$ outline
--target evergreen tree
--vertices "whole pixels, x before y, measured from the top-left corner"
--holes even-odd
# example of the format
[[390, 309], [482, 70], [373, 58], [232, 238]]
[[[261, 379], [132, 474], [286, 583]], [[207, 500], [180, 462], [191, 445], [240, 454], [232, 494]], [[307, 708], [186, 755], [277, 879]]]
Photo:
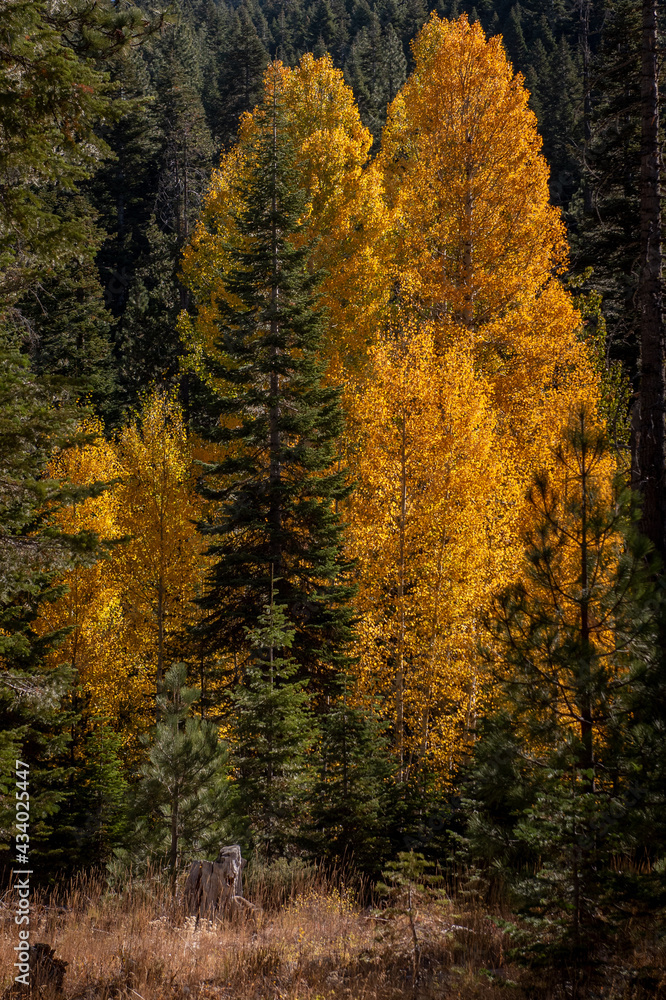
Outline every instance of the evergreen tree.
[[390, 104], [398, 94], [406, 79], [407, 73], [407, 62], [401, 41], [392, 24], [390, 22], [384, 31], [382, 61], [382, 68], [383, 98], [386, 104]]
[[277, 97], [273, 106], [266, 100], [251, 157], [254, 166], [239, 196], [238, 244], [229, 250], [231, 264], [225, 275], [218, 345], [222, 358], [218, 374], [227, 393], [218, 400], [222, 419], [218, 437], [227, 450], [222, 461], [207, 468], [206, 495], [212, 502], [210, 519], [200, 527], [213, 541], [208, 551], [214, 562], [201, 605], [207, 615], [203, 627], [212, 647], [229, 652], [244, 649], [247, 630], [258, 618], [270, 594], [271, 580], [275, 576], [279, 603], [285, 605], [296, 630], [293, 651], [301, 676], [316, 677], [321, 688], [351, 637], [350, 587], [345, 581], [349, 567], [342, 554], [342, 526], [335, 507], [349, 492], [334, 450], [343, 423], [338, 390], [323, 384], [323, 366], [318, 354], [322, 333], [322, 315], [316, 303], [318, 275], [308, 273], [309, 245], [300, 242], [304, 201], [293, 165], [293, 153], [281, 125], [281, 111]]
[[122, 353], [124, 338], [122, 317], [135, 268], [146, 247], [145, 234], [154, 210], [159, 169], [159, 155], [163, 138], [154, 102], [144, 100], [151, 92], [150, 76], [138, 53], [130, 53], [127, 58], [112, 67], [112, 80], [129, 101], [126, 112], [119, 121], [106, 126], [103, 133], [113, 156], [99, 169], [89, 185], [90, 195], [106, 237], [97, 256], [97, 264], [104, 289], [105, 303], [115, 319], [113, 334], [116, 357]]
[[240, 118], [243, 112], [251, 110], [261, 97], [263, 82], [263, 73], [268, 61], [268, 53], [257, 32], [246, 1], [231, 16], [225, 45], [219, 56], [219, 105], [212, 110], [213, 130], [218, 141], [224, 146], [230, 145], [235, 139]]
[[371, 132], [375, 140], [379, 139], [386, 112], [386, 103], [383, 99], [384, 95], [383, 78], [383, 50], [381, 34], [381, 27], [378, 17], [373, 13], [369, 24], [359, 31], [354, 41], [347, 66], [347, 76], [355, 94], [363, 122]]
[[125, 404], [137, 404], [143, 391], [153, 383], [168, 384], [178, 377], [181, 343], [176, 327], [177, 318], [182, 306], [182, 290], [178, 280], [179, 257], [182, 244], [177, 235], [162, 231], [153, 216], [145, 232], [148, 248], [137, 265], [128, 293], [127, 303], [122, 320], [122, 338], [118, 346], [120, 376]]
[[219, 739], [218, 728], [213, 722], [192, 717], [189, 712], [201, 693], [185, 686], [187, 670], [185, 664], [173, 664], [165, 674], [162, 694], [158, 698], [158, 708], [162, 716], [155, 728], [146, 763], [141, 768], [142, 779], [138, 787], [132, 813], [136, 823], [137, 834], [133, 848], [136, 855], [145, 855], [146, 845], [153, 856], [166, 860], [174, 881], [183, 852], [205, 852], [215, 849], [224, 835], [228, 798], [228, 784], [226, 778], [226, 751]]
[[110, 336], [111, 317], [105, 307], [97, 269], [91, 257], [78, 257], [42, 280], [37, 293], [22, 300], [20, 308], [30, 328], [27, 347], [35, 374], [55, 377], [62, 386], [67, 385], [74, 398], [87, 399], [103, 418], [112, 422], [116, 415], [116, 373]]
[[155, 213], [162, 229], [175, 234], [179, 240], [179, 249], [188, 238], [198, 213], [201, 197], [209, 181], [213, 155], [213, 143], [199, 95], [188, 78], [186, 66], [178, 55], [170, 59], [158, 83], [157, 111], [163, 137]]
[[49, 860], [63, 872], [73, 873], [82, 869], [102, 869], [128, 837], [126, 807], [129, 785], [123, 766], [122, 739], [105, 720], [88, 715], [85, 719], [80, 718], [86, 709], [79, 691], [75, 688], [70, 698], [71, 706], [76, 709], [76, 722], [70, 728], [71, 739], [67, 756], [67, 774], [65, 787], [67, 808], [61, 810], [49, 840]]
[[[337, 25], [336, 20], [328, 0], [316, 0], [311, 16], [309, 29], [310, 39], [309, 49], [318, 57], [331, 49], [337, 33]], [[315, 50], [318, 45], [322, 50], [318, 56]]]
[[213, 142], [199, 95], [186, 77], [186, 67], [177, 54], [172, 51], [162, 56], [156, 78], [158, 96], [153, 110], [160, 147], [155, 159], [156, 175], [149, 179], [153, 189], [150, 196], [144, 187], [141, 204], [154, 204], [154, 213], [146, 223], [142, 221], [140, 234], [130, 240], [124, 297], [118, 304], [121, 312], [116, 328], [116, 354], [124, 406], [136, 405], [141, 393], [154, 382], [169, 382], [177, 376], [181, 345], [176, 323], [178, 314], [187, 304], [187, 292], [178, 279], [180, 256], [196, 220], [202, 194], [208, 185], [212, 163]]
[[612, 859], [631, 859], [636, 837], [628, 820], [635, 805], [632, 787], [632, 749], [628, 736], [631, 690], [636, 689], [652, 659], [655, 627], [651, 588], [643, 565], [648, 545], [636, 533], [638, 513], [634, 499], [619, 480], [611, 492], [606, 486], [611, 451], [604, 433], [583, 410], [572, 421], [555, 456], [555, 472], [537, 477], [529, 498], [540, 518], [526, 550], [526, 580], [502, 592], [488, 625], [491, 637], [488, 653], [502, 686], [511, 718], [510, 730], [501, 716], [489, 729], [491, 742], [478, 746], [471, 782], [470, 827], [473, 855], [497, 858], [516, 865], [511, 882], [522, 906], [536, 919], [537, 934], [530, 951], [560, 962], [570, 959], [581, 969], [620, 913], [614, 913], [611, 899], [621, 897], [622, 876]]
[[286, 653], [293, 644], [295, 632], [287, 617], [285, 606], [271, 602], [259, 616], [257, 625], [247, 632], [252, 651], [243, 682], [233, 693], [231, 762], [235, 771], [234, 809], [242, 836], [248, 845], [270, 859], [293, 851], [303, 838], [304, 810], [311, 780], [308, 756], [316, 739], [316, 729], [310, 709], [310, 696], [305, 689], [306, 682], [295, 679], [297, 664]]
[[[17, 335], [7, 328], [0, 329], [0, 713], [1, 746], [5, 765], [19, 758], [30, 765], [31, 819], [31, 843], [43, 857], [52, 817], [66, 797], [67, 762], [65, 754], [74, 717], [67, 700], [74, 677], [68, 665], [47, 669], [46, 657], [64, 637], [64, 631], [40, 633], [34, 627], [43, 603], [55, 600], [64, 590], [56, 580], [78, 562], [93, 562], [101, 552], [98, 538], [90, 531], [68, 536], [57, 527], [57, 515], [62, 506], [80, 501], [101, 488], [76, 487], [51, 479], [46, 468], [53, 452], [76, 442], [75, 424], [79, 413], [64, 400], [58, 387], [46, 379], [37, 380], [16, 346]], [[0, 842], [6, 847], [12, 832], [10, 820], [15, 804], [2, 793], [0, 801]], [[10, 777], [5, 773], [1, 784], [6, 790]]]
[[351, 863], [370, 877], [379, 875], [382, 863], [390, 851], [389, 828], [391, 824], [392, 791], [394, 786], [395, 768], [390, 750], [390, 742], [384, 731], [385, 727], [375, 713], [350, 705], [348, 690], [350, 678], [343, 674], [339, 681], [339, 691], [321, 719], [321, 741], [318, 758], [318, 771], [311, 801], [313, 849], [317, 856]]
[[570, 222], [573, 270], [580, 275], [592, 268], [590, 283], [601, 294], [608, 336], [609, 357], [622, 361], [635, 384], [638, 371], [638, 315], [635, 307], [636, 279], [640, 254], [639, 239], [638, 173], [640, 164], [640, 136], [638, 50], [640, 35], [640, 15], [635, 5], [625, 0], [618, 0], [608, 7], [599, 48], [592, 65], [591, 93], [592, 99], [591, 134], [586, 151], [586, 183], [590, 186], [586, 205], [581, 198], [572, 207]]
[[[0, 316], [47, 270], [79, 253], [86, 255], [89, 218], [61, 217], [52, 198], [56, 190], [71, 191], [92, 172], [99, 159], [107, 154], [109, 149], [93, 128], [100, 117], [111, 112], [111, 104], [102, 73], [86, 60], [77, 58], [52, 17], [67, 16], [67, 9], [59, 10], [42, 0], [33, 3], [11, 0], [4, 5], [0, 34], [0, 89], [4, 95], [0, 110], [0, 183], [4, 192], [0, 206]], [[61, 5], [69, 10], [72, 31], [77, 27], [77, 13], [67, 4]]]

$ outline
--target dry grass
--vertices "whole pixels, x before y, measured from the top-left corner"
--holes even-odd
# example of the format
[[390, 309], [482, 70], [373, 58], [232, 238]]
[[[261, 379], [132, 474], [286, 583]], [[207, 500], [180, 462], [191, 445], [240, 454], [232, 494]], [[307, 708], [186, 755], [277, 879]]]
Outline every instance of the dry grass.
[[[407, 917], [379, 918], [358, 903], [353, 890], [315, 870], [296, 873], [289, 890], [255, 883], [253, 897], [264, 905], [257, 919], [195, 924], [172, 899], [166, 886], [155, 878], [128, 885], [120, 893], [111, 891], [99, 880], [78, 880], [61, 896], [33, 900], [33, 942], [45, 940], [68, 965], [63, 996], [67, 1000], [253, 1000], [379, 1000], [452, 998], [490, 1000], [566, 996], [556, 982], [549, 982], [511, 966], [506, 955], [509, 942], [480, 907], [455, 905], [449, 898], [417, 902], [415, 925], [420, 952], [416, 978], [414, 974], [413, 936]], [[17, 930], [7, 907], [0, 912], [0, 995], [11, 983]], [[626, 976], [614, 987], [588, 995], [626, 1000], [630, 997], [662, 995], [660, 983], [650, 992], [637, 991]]]

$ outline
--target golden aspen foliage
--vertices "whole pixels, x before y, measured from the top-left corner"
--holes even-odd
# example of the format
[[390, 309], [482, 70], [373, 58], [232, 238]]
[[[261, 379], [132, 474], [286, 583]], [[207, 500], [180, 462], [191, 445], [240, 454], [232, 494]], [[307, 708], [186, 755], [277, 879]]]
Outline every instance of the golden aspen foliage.
[[426, 758], [444, 780], [474, 721], [481, 678], [477, 672], [479, 619], [497, 589], [511, 582], [520, 571], [521, 533], [531, 515], [524, 497], [531, 474], [555, 444], [573, 406], [582, 400], [597, 405], [598, 381], [578, 333], [580, 318], [558, 278], [568, 259], [563, 227], [558, 211], [549, 205], [548, 170], [522, 78], [513, 74], [498, 37], [487, 42], [480, 26], [463, 18], [451, 23], [433, 15], [413, 44], [416, 69], [390, 108], [379, 157], [391, 223], [383, 245], [386, 282], [394, 292], [370, 366], [348, 393], [357, 490], [349, 502], [350, 550], [359, 559], [360, 694], [382, 694], [390, 710], [403, 770]]
[[90, 567], [77, 567], [62, 578], [68, 589], [60, 599], [43, 609], [41, 629], [70, 628], [70, 634], [52, 656], [53, 662], [69, 662], [77, 669], [88, 715], [107, 720], [133, 750], [138, 748], [138, 737], [154, 720], [155, 695], [164, 671], [183, 651], [183, 639], [188, 625], [196, 621], [197, 611], [193, 601], [199, 594], [206, 561], [203, 551], [205, 544], [195, 527], [203, 507], [194, 487], [193, 453], [196, 443], [187, 437], [180, 407], [174, 395], [158, 390], [145, 398], [142, 409], [113, 443], [104, 439], [101, 425], [95, 422], [85, 428], [94, 436], [92, 443], [66, 452], [58, 461], [57, 474], [82, 485], [117, 480], [107, 491], [62, 511], [62, 527], [73, 530], [90, 529], [113, 543], [109, 556]]
[[453, 345], [443, 354], [436, 352], [432, 330], [403, 332], [371, 349], [369, 376], [363, 387], [351, 392], [348, 401], [351, 428], [350, 465], [357, 485], [347, 507], [350, 554], [358, 559], [359, 669], [359, 697], [381, 695], [395, 727], [395, 743], [404, 776], [425, 757], [444, 776], [478, 711], [476, 667], [477, 615], [487, 602], [498, 571], [495, 559], [500, 473], [494, 446], [495, 419], [482, 381], [475, 374], [470, 349]]
[[[67, 589], [60, 599], [43, 607], [36, 630], [70, 629], [67, 639], [50, 655], [52, 663], [69, 663], [77, 670], [87, 714], [107, 721], [128, 738], [136, 731], [151, 684], [144, 666], [136, 656], [130, 626], [125, 616], [122, 590], [113, 571], [113, 563], [119, 547], [114, 545], [108, 557], [91, 566], [75, 567], [62, 580]], [[101, 423], [92, 419], [81, 428], [92, 436], [91, 442], [66, 451], [53, 462], [54, 473], [76, 484], [85, 485], [116, 480], [122, 472], [114, 446], [104, 438]], [[117, 543], [125, 534], [119, 520], [119, 497], [117, 485], [112, 485], [106, 491], [63, 509], [59, 516], [60, 526], [67, 531], [95, 530], [102, 539]]]
[[442, 20], [434, 13], [413, 44], [415, 70], [390, 108], [380, 154], [392, 218], [391, 273], [405, 307], [428, 317], [434, 325], [438, 350], [460, 343], [472, 349], [476, 368], [488, 377], [506, 448], [513, 448], [515, 462], [532, 466], [547, 443], [553, 445], [571, 407], [581, 400], [596, 400], [596, 380], [576, 332], [581, 320], [558, 278], [568, 262], [565, 234], [559, 211], [549, 204], [548, 167], [541, 153], [541, 141], [521, 75], [514, 75], [498, 36], [487, 40], [479, 23], [469, 24], [465, 15], [456, 21]]
[[326, 271], [320, 292], [329, 314], [326, 350], [336, 370], [362, 355], [366, 344], [372, 340], [389, 294], [380, 247], [387, 221], [380, 171], [368, 162], [372, 136], [362, 123], [351, 89], [344, 83], [342, 71], [334, 68], [329, 55], [317, 60], [308, 53], [293, 70], [276, 61], [266, 69], [264, 102], [242, 118], [237, 145], [223, 155], [219, 169], [214, 171], [198, 224], [183, 257], [182, 273], [197, 303], [196, 316], [181, 315], [180, 328], [190, 352], [190, 362], [206, 377], [208, 351], [215, 355], [219, 299], [227, 294], [223, 277], [228, 268], [227, 247], [239, 244], [234, 219], [242, 204], [241, 185], [249, 170], [252, 143], [275, 99], [280, 104], [281, 124], [294, 151], [296, 175], [307, 196], [305, 238], [313, 244], [312, 266]]
[[136, 420], [120, 432], [117, 447], [121, 483], [118, 489], [118, 524], [131, 541], [120, 550], [114, 562], [114, 573], [123, 596], [123, 611], [132, 631], [136, 653], [153, 678], [153, 693], [160, 687], [165, 670], [182, 655], [185, 631], [196, 620], [196, 607], [193, 602], [199, 594], [206, 563], [203, 553], [205, 542], [195, 527], [203, 507], [197, 492], [193, 462], [193, 443], [187, 435], [182, 413], [175, 394], [158, 389], [146, 398]]

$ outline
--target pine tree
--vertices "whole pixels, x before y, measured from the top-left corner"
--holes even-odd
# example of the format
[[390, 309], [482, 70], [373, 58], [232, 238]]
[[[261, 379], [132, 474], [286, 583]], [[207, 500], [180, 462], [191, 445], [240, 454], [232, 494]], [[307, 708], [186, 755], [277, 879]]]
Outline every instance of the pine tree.
[[362, 120], [377, 141], [381, 134], [381, 129], [385, 119], [387, 102], [384, 98], [383, 75], [383, 51], [380, 22], [377, 16], [373, 13], [370, 23], [359, 31], [354, 41], [346, 68], [346, 74], [355, 94]]
[[213, 157], [213, 143], [199, 95], [188, 78], [185, 65], [175, 55], [163, 69], [162, 80], [158, 79], [158, 95], [157, 108], [163, 139], [160, 155], [160, 169], [155, 211], [159, 224], [164, 231], [173, 233], [179, 238], [179, 250], [187, 239], [198, 213], [201, 197], [208, 183]]
[[166, 861], [174, 884], [180, 859], [186, 851], [205, 851], [217, 846], [225, 831], [225, 819], [228, 803], [228, 784], [226, 778], [226, 751], [219, 739], [218, 727], [212, 722], [191, 717], [190, 712], [201, 692], [185, 686], [187, 670], [185, 664], [173, 664], [165, 673], [163, 691], [158, 700], [162, 718], [156, 725], [146, 762], [141, 769], [142, 779], [138, 788], [132, 812], [137, 824], [134, 851], [140, 855], [147, 847], [153, 856]]
[[[382, 65], [383, 100], [389, 105], [395, 98], [404, 84], [407, 74], [407, 62], [401, 41], [392, 24], [390, 22], [384, 31], [383, 42]], [[386, 107], [382, 111], [385, 118]]]
[[178, 280], [179, 259], [182, 243], [175, 234], [163, 231], [152, 216], [145, 231], [145, 237], [148, 247], [137, 264], [128, 292], [118, 342], [118, 366], [124, 404], [136, 406], [139, 402], [141, 393], [154, 384], [169, 385], [174, 383], [179, 373], [179, 363], [182, 347], [176, 327], [177, 318], [182, 306], [182, 289]]
[[227, 453], [221, 462], [208, 468], [206, 492], [215, 511], [201, 529], [212, 539], [209, 552], [214, 564], [201, 605], [207, 613], [203, 628], [214, 648], [239, 652], [246, 644], [246, 628], [255, 622], [270, 595], [270, 579], [275, 575], [279, 603], [285, 605], [296, 630], [293, 653], [302, 675], [314, 676], [322, 685], [351, 636], [350, 586], [344, 580], [349, 568], [342, 554], [342, 526], [335, 507], [349, 492], [334, 449], [343, 424], [338, 390], [323, 384], [323, 365], [318, 355], [322, 334], [322, 315], [316, 304], [318, 275], [308, 273], [309, 245], [298, 243], [306, 227], [299, 219], [305, 204], [293, 164], [293, 150], [285, 135], [277, 95], [259, 110], [261, 126], [256, 133], [248, 161], [253, 167], [238, 193], [237, 242], [229, 252], [229, 266], [222, 278], [218, 332], [221, 426], [218, 436]]
[[88, 219], [62, 218], [51, 200], [55, 190], [72, 191], [79, 182], [91, 174], [98, 159], [108, 153], [108, 147], [94, 132], [95, 121], [111, 110], [102, 73], [76, 57], [48, 16], [54, 12], [46, 2], [25, 3], [21, 0], [12, 0], [4, 5], [0, 33], [0, 88], [5, 95], [0, 110], [0, 180], [4, 193], [0, 207], [0, 288], [2, 316], [44, 271], [79, 253], [86, 253]]
[[259, 616], [256, 626], [246, 631], [252, 651], [243, 682], [232, 694], [232, 745], [230, 760], [235, 772], [234, 810], [241, 834], [250, 846], [269, 859], [293, 851], [303, 838], [304, 812], [311, 779], [308, 757], [316, 738], [316, 729], [310, 709], [311, 697], [306, 690], [306, 682], [296, 679], [297, 663], [286, 653], [293, 645], [295, 631], [288, 619], [285, 606], [271, 601]]
[[29, 323], [31, 334], [28, 340], [28, 349], [35, 375], [44, 374], [56, 378], [62, 387], [67, 385], [73, 398], [87, 399], [98, 413], [111, 423], [117, 415], [116, 370], [110, 335], [111, 316], [105, 308], [98, 272], [91, 257], [79, 257], [42, 279], [37, 293], [22, 300], [20, 307], [25, 320]]
[[639, 239], [638, 175], [640, 160], [638, 41], [640, 37], [640, 20], [636, 5], [627, 0], [616, 0], [608, 8], [599, 45], [592, 64], [591, 94], [592, 98], [591, 135], [586, 151], [586, 180], [589, 188], [588, 202], [572, 206], [570, 222], [573, 270], [581, 275], [592, 267], [590, 285], [603, 296], [603, 312], [607, 327], [609, 356], [622, 362], [633, 381], [638, 376], [638, 315], [635, 308], [636, 278], [640, 254]]
[[223, 147], [228, 145], [235, 139], [241, 114], [251, 109], [261, 98], [263, 75], [268, 59], [268, 54], [258, 34], [245, 1], [232, 15], [224, 48], [219, 57], [219, 80], [218, 87], [220, 98], [219, 106], [213, 111], [213, 130]]
[[94, 172], [111, 150], [101, 134], [100, 120], [113, 121], [120, 116], [123, 102], [115, 100], [104, 71], [104, 63], [160, 27], [163, 19], [160, 14], [149, 21], [139, 8], [128, 3], [121, 8], [109, 0], [91, 5], [67, 1], [56, 5], [43, 1], [8, 0], [4, 5], [0, 37], [0, 88], [5, 96], [0, 111], [0, 182], [5, 192], [0, 209], [0, 315], [4, 315], [28, 289], [36, 291], [36, 282], [46, 273], [61, 270], [66, 263], [91, 257], [92, 212], [61, 211], [62, 205]]
[[317, 45], [321, 46], [323, 50], [320, 54], [315, 52], [315, 56], [321, 55], [330, 50], [337, 33], [336, 20], [328, 0], [316, 0], [309, 24], [310, 50], [314, 51]]
[[124, 767], [122, 737], [112, 729], [105, 720], [90, 715], [78, 687], [73, 699], [79, 717], [76, 724], [71, 728], [72, 740], [68, 749], [67, 808], [61, 811], [49, 841], [49, 859], [64, 872], [76, 872], [82, 869], [102, 869], [128, 837], [126, 801], [130, 787]]
[[[58, 526], [57, 512], [95, 492], [95, 488], [74, 486], [49, 477], [47, 466], [53, 450], [65, 449], [76, 442], [76, 411], [63, 398], [58, 387], [45, 379], [38, 381], [16, 346], [16, 335], [6, 328], [0, 330], [0, 709], [4, 764], [19, 758], [30, 764], [31, 802], [31, 841], [43, 855], [50, 830], [50, 820], [66, 796], [66, 760], [64, 755], [74, 717], [67, 700], [74, 677], [69, 665], [47, 670], [47, 656], [67, 634], [67, 628], [42, 631], [35, 627], [41, 608], [63, 593], [59, 578], [73, 565], [93, 562], [100, 552], [99, 540], [92, 531], [65, 532]], [[5, 847], [11, 834], [9, 818], [14, 804], [3, 795], [0, 801], [0, 841]], [[6, 789], [9, 775], [3, 774], [2, 784]]]
[[116, 357], [122, 354], [124, 340], [123, 313], [135, 268], [145, 249], [145, 232], [153, 212], [159, 171], [159, 154], [163, 138], [154, 102], [144, 100], [151, 91], [151, 81], [145, 65], [137, 53], [129, 53], [127, 57], [111, 66], [111, 76], [114, 84], [126, 97], [128, 106], [119, 121], [106, 124], [103, 133], [113, 156], [99, 168], [89, 184], [90, 196], [106, 236], [96, 260], [104, 290], [105, 303], [115, 320], [113, 334]]
[[321, 741], [318, 756], [318, 771], [311, 798], [312, 829], [311, 840], [317, 857], [350, 863], [359, 870], [372, 877], [379, 874], [382, 862], [390, 852], [389, 832], [395, 772], [385, 725], [374, 711], [355, 706], [351, 699], [352, 678], [344, 674], [339, 677], [339, 690], [321, 718]]
[[[539, 517], [527, 541], [525, 581], [502, 591], [488, 624], [490, 636], [488, 655], [501, 682], [513, 735], [500, 722], [491, 733], [496, 748], [502, 748], [504, 797], [515, 822], [507, 838], [507, 821], [493, 823], [498, 840], [493, 856], [507, 854], [507, 839], [522, 846], [522, 857], [533, 865], [513, 874], [513, 887], [526, 910], [539, 920], [534, 949], [562, 962], [565, 954], [583, 969], [599, 941], [621, 916], [611, 908], [611, 899], [620, 897], [623, 878], [617, 858], [631, 859], [636, 836], [629, 818], [635, 806], [631, 741], [629, 737], [630, 693], [637, 687], [653, 657], [655, 623], [651, 589], [643, 566], [648, 546], [636, 533], [638, 510], [634, 499], [619, 479], [609, 488], [612, 461], [608, 439], [589, 412], [582, 410], [573, 417], [557, 452], [554, 472], [537, 476], [529, 498]], [[493, 828], [476, 803], [471, 810], [476, 843]], [[482, 746], [476, 760], [486, 768], [485, 788], [496, 797], [500, 784], [487, 782], [488, 753]], [[477, 796], [484, 783], [478, 765], [474, 780]], [[510, 789], [512, 773], [518, 787]]]

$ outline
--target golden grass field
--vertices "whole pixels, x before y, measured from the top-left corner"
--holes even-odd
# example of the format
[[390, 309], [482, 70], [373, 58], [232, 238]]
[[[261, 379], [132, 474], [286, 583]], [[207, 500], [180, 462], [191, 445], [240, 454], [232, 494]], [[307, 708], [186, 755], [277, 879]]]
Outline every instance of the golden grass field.
[[[160, 878], [146, 878], [127, 883], [119, 893], [99, 879], [78, 879], [61, 895], [37, 895], [33, 900], [31, 942], [46, 941], [67, 965], [62, 992], [40, 986], [32, 995], [69, 1000], [278, 1000], [394, 1000], [404, 997], [426, 1000], [440, 998], [525, 1000], [572, 995], [553, 974], [523, 970], [506, 958], [511, 942], [481, 906], [456, 902], [443, 892], [436, 897], [413, 894], [413, 913], [395, 913], [360, 904], [356, 893], [337, 878], [326, 878], [315, 870], [296, 875], [286, 889], [259, 883], [248, 894], [260, 908], [256, 917], [195, 924]], [[658, 941], [649, 946], [643, 938], [642, 959], [632, 975], [610, 963], [602, 984], [577, 995], [619, 1000], [666, 996], [666, 976], [653, 973], [662, 965]], [[16, 932], [8, 893], [0, 911], [0, 998], [24, 995], [11, 990]], [[650, 977], [641, 984], [640, 968], [650, 966]]]

